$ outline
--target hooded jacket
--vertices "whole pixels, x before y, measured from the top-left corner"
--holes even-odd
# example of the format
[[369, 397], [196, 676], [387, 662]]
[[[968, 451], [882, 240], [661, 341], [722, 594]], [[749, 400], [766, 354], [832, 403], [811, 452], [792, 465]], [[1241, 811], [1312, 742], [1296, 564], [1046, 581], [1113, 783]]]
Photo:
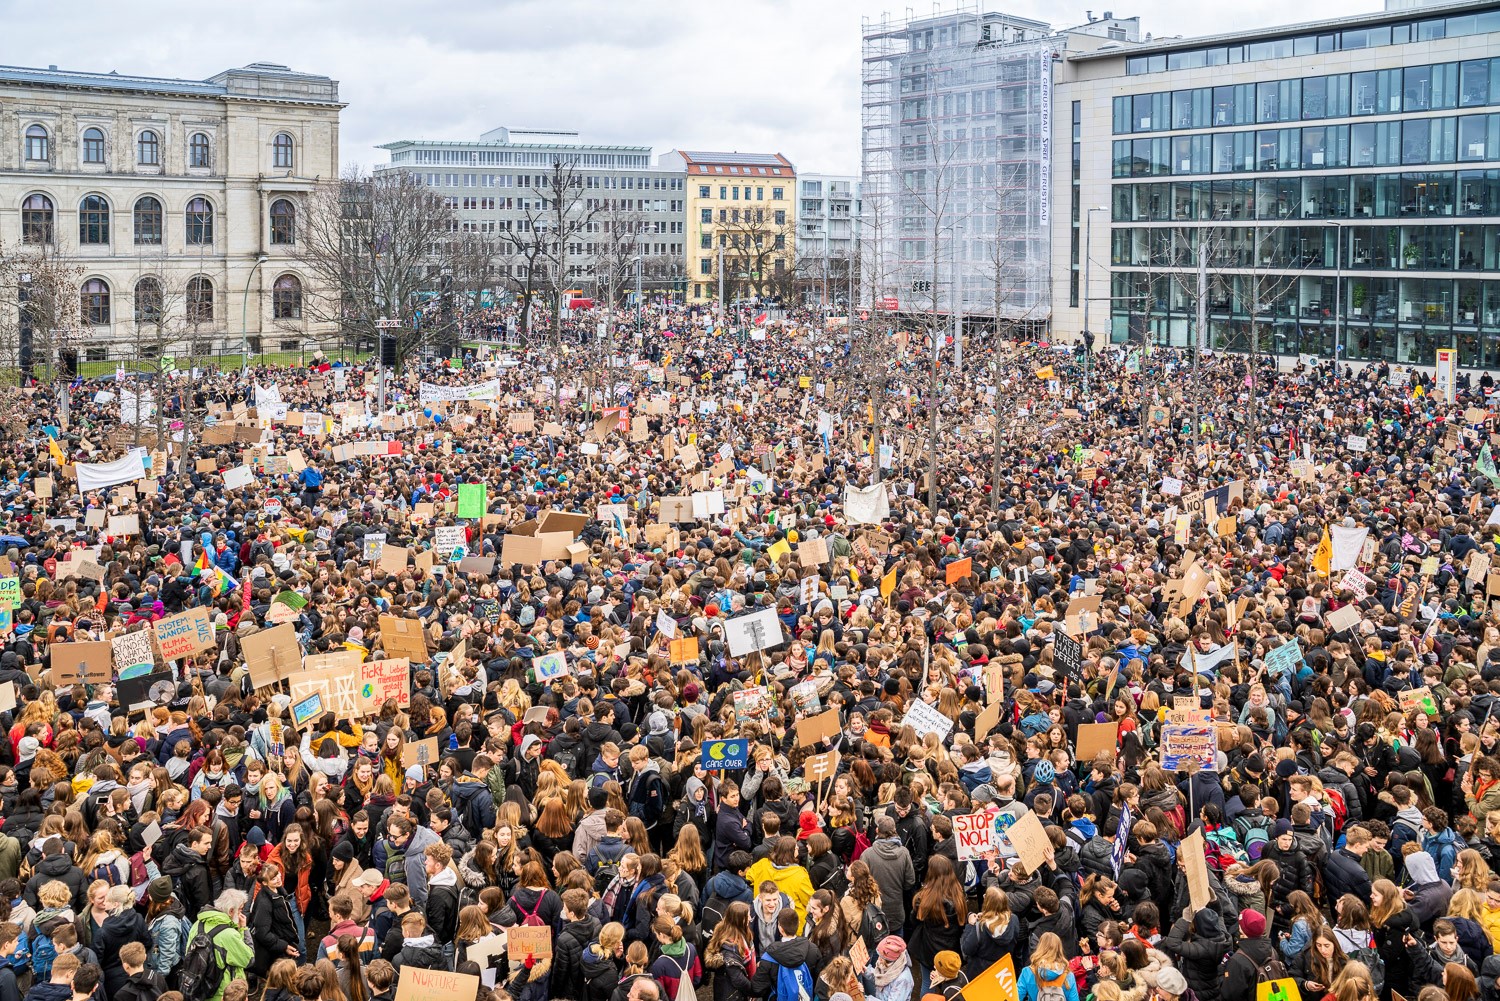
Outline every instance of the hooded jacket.
[[1221, 995], [1222, 1001], [1256, 1001], [1259, 970], [1272, 958], [1274, 951], [1271, 941], [1266, 937], [1242, 939], [1239, 947], [1230, 958], [1224, 970], [1224, 979]]
[[1410, 880], [1410, 888], [1414, 895], [1407, 905], [1424, 931], [1430, 931], [1433, 921], [1446, 913], [1453, 892], [1451, 887], [1439, 879], [1434, 860], [1425, 852], [1415, 852], [1405, 858], [1407, 876]]
[[728, 870], [724, 870], [717, 873], [706, 882], [702, 894], [704, 901], [715, 895], [729, 902], [740, 902], [751, 903], [754, 895], [750, 885], [745, 878]]
[[906, 911], [904, 897], [917, 883], [913, 862], [910, 855], [897, 838], [877, 839], [860, 857], [866, 863], [881, 892], [881, 906], [890, 929], [899, 929], [905, 926]]
[[796, 864], [781, 866], [775, 865], [768, 856], [752, 864], [746, 872], [746, 879], [752, 887], [759, 887], [766, 881], [774, 883], [780, 891], [791, 899], [800, 921], [805, 918], [806, 906], [813, 893], [812, 883], [807, 871], [803, 866]]
[[452, 794], [457, 816], [468, 831], [476, 838], [495, 825], [496, 819], [495, 801], [487, 783], [470, 774], [464, 774], [453, 783]]
[[584, 951], [597, 936], [601, 926], [594, 917], [586, 917], [581, 920], [569, 921], [555, 937], [551, 973], [550, 990], [553, 997], [578, 1001], [585, 1001], [586, 981], [583, 958]]
[[418, 968], [440, 970], [445, 967], [442, 947], [437, 944], [433, 935], [427, 934], [422, 936], [404, 939], [400, 950], [392, 961], [393, 965], [398, 969], [408, 965]]
[[55, 880], [65, 883], [72, 892], [72, 906], [76, 909], [81, 909], [85, 901], [88, 878], [72, 861], [66, 852], [42, 858], [34, 874], [28, 881], [25, 888], [25, 899], [34, 908], [41, 908], [36, 892], [46, 883]]
[[1189, 987], [1200, 1001], [1219, 1001], [1221, 990], [1221, 970], [1225, 956], [1230, 952], [1230, 940], [1219, 914], [1211, 908], [1205, 908], [1195, 913], [1191, 922], [1180, 918], [1160, 944], [1161, 950], [1171, 957], [1187, 979]]
[[[606, 956], [596, 943], [587, 946], [583, 951], [580, 961], [580, 981], [583, 986], [583, 992], [577, 995], [577, 1001], [607, 1001], [620, 978], [619, 967], [612, 957]], [[561, 998], [568, 996], [560, 993]]]
[[193, 925], [188, 938], [188, 947], [201, 934], [209, 934], [213, 943], [224, 950], [226, 969], [217, 990], [207, 1001], [222, 1001], [224, 990], [231, 980], [242, 978], [254, 959], [254, 950], [246, 941], [242, 929], [223, 912], [207, 908]]
[[758, 998], [764, 998], [773, 993], [777, 983], [780, 967], [788, 966], [794, 969], [804, 963], [810, 972], [817, 970], [821, 963], [821, 955], [811, 941], [803, 937], [795, 937], [770, 944], [758, 963], [751, 979], [751, 996]]

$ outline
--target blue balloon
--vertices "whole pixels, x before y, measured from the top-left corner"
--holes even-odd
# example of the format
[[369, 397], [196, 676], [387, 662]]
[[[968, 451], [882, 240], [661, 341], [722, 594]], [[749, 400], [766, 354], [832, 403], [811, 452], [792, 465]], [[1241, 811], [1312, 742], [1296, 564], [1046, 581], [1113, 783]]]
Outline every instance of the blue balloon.
[[423, 413], [424, 417], [431, 418], [433, 417], [433, 411], [429, 408], [424, 408]]
[[445, 418], [443, 414], [438, 414], [433, 417], [434, 422], [439, 424], [443, 422]]

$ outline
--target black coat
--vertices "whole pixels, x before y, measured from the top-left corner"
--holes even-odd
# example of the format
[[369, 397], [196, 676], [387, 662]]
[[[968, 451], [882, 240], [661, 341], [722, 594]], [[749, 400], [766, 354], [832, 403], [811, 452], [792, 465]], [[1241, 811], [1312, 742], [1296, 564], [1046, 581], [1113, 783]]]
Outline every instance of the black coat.
[[1221, 996], [1223, 1001], [1256, 1001], [1257, 989], [1260, 968], [1266, 964], [1275, 952], [1275, 948], [1267, 937], [1242, 940], [1239, 947], [1231, 956], [1224, 969]]
[[289, 945], [303, 951], [305, 945], [300, 941], [289, 895], [283, 890], [273, 893], [262, 886], [254, 895], [249, 906], [247, 923], [252, 933], [255, 956], [249, 969], [254, 976], [263, 977], [276, 959], [287, 958], [286, 950]]
[[425, 912], [428, 928], [439, 943], [453, 942], [458, 928], [459, 894], [458, 885], [434, 884], [429, 883]]
[[162, 874], [172, 878], [175, 893], [182, 904], [189, 920], [195, 920], [201, 910], [210, 906], [213, 900], [212, 883], [208, 865], [204, 857], [194, 852], [185, 843], [176, 845], [166, 857], [161, 867]]
[[1413, 983], [1410, 959], [1403, 937], [1408, 934], [1418, 938], [1420, 931], [1418, 921], [1410, 910], [1406, 909], [1390, 917], [1383, 926], [1374, 930], [1375, 946], [1385, 966], [1385, 985], [1388, 992], [1394, 991], [1410, 997], [1416, 991]]
[[1028, 955], [1028, 947], [1023, 920], [1013, 912], [1006, 928], [997, 935], [992, 934], [984, 924], [978, 922], [967, 924], [962, 932], [960, 954], [964, 960], [963, 973], [969, 977], [977, 976], [1005, 955], [1010, 954], [1018, 966], [1024, 966]]
[[1196, 913], [1192, 922], [1182, 918], [1174, 923], [1169, 933], [1160, 944], [1160, 949], [1171, 957], [1200, 1001], [1219, 1001], [1221, 990], [1221, 970], [1224, 958], [1230, 952], [1230, 940], [1216, 911], [1205, 909]]
[[131, 976], [117, 989], [109, 989], [109, 997], [114, 1001], [154, 1001], [167, 991], [167, 985], [159, 974], [147, 967], [140, 972]]
[[139, 942], [150, 951], [153, 941], [142, 915], [134, 909], [127, 909], [106, 918], [94, 936], [93, 948], [99, 959], [108, 996], [115, 999], [119, 991], [124, 988], [129, 978], [125, 971], [119, 956], [120, 949], [129, 942]]
[[598, 934], [600, 927], [599, 922], [590, 916], [582, 920], [568, 922], [555, 937], [549, 989], [552, 997], [572, 1001], [587, 1001], [587, 989], [583, 958], [583, 951]]
[[1371, 880], [1355, 855], [1346, 848], [1340, 848], [1328, 854], [1322, 870], [1326, 899], [1336, 901], [1345, 894], [1351, 894], [1362, 900], [1369, 900], [1371, 892]]

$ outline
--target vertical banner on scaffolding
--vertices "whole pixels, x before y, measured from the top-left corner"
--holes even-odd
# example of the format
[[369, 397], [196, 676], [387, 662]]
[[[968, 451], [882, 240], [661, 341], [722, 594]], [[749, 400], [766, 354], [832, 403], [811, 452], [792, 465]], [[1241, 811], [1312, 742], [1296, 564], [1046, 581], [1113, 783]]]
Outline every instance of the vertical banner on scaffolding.
[[1435, 392], [1444, 402], [1452, 403], [1455, 398], [1456, 366], [1456, 350], [1451, 348], [1437, 349], [1435, 364]]
[[1039, 232], [1049, 235], [1050, 204], [1051, 192], [1050, 179], [1051, 169], [1050, 150], [1052, 134], [1052, 90], [1053, 52], [1048, 48], [1043, 48], [1036, 56], [1039, 62], [1039, 130], [1040, 136], [1038, 174], [1039, 200]]

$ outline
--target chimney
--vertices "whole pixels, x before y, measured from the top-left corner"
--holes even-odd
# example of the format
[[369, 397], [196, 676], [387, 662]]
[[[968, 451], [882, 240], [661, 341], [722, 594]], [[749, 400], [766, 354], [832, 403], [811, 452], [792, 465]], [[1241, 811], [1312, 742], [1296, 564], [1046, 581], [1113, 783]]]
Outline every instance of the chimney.
[[1086, 16], [1088, 23], [1093, 23], [1094, 19], [1093, 12], [1090, 10], [1086, 11]]

